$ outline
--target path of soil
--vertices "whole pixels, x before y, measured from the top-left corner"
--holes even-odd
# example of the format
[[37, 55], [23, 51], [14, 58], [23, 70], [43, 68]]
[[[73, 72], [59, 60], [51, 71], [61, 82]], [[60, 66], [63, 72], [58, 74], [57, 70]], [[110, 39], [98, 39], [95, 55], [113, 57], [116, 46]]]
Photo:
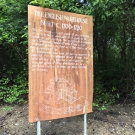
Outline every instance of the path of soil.
[[[88, 135], [135, 135], [135, 103], [131, 103], [127, 104], [120, 104], [111, 106], [105, 111], [95, 111], [92, 113], [88, 114], [88, 122], [87, 120], [88, 125], [87, 129]], [[28, 106], [26, 103], [25, 105], [17, 106], [13, 106], [1, 105], [0, 108], [0, 135], [36, 135], [36, 123], [29, 123], [28, 120]], [[56, 120], [52, 121], [47, 121], [41, 122], [41, 129], [42, 135], [83, 135], [83, 115], [80, 116], [63, 119]]]

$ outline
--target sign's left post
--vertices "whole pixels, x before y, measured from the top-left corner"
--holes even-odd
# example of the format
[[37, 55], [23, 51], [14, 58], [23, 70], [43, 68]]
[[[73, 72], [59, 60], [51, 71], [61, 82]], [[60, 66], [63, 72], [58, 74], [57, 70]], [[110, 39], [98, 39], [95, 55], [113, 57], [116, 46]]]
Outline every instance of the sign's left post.
[[38, 121], [37, 124], [37, 135], [41, 135], [41, 128], [40, 121]]

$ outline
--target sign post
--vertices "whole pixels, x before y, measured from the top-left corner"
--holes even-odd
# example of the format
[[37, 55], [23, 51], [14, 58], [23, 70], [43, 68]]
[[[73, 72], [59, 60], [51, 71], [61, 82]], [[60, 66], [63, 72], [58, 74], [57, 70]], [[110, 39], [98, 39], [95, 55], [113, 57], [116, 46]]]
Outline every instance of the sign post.
[[84, 135], [87, 135], [87, 114], [84, 114]]
[[71, 13], [44, 8], [28, 5], [28, 26], [29, 48], [28, 46], [29, 54], [29, 122], [37, 122], [38, 129], [40, 124], [39, 122], [45, 120], [59, 119], [60, 118], [69, 117], [84, 114], [84, 124], [85, 129], [84, 134], [86, 131], [86, 114], [92, 112], [93, 88], [93, 29], [92, 16], [83, 15], [79, 14]]
[[41, 128], [40, 121], [38, 121], [37, 124], [37, 135], [41, 135]]

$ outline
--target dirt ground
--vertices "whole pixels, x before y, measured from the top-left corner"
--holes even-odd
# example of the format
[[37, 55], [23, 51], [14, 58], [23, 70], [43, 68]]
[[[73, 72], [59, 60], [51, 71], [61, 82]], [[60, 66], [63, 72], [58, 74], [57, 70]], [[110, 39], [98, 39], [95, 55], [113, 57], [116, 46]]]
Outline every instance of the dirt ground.
[[[124, 104], [119, 104], [111, 106], [110, 105], [106, 111], [99, 111], [95, 110], [91, 113], [87, 115], [87, 135], [135, 135], [135, 104], [133, 101], [132, 103]], [[28, 106], [29, 105], [26, 104], [18, 106], [17, 105], [13, 106], [4, 105], [0, 105], [0, 135], [36, 135], [36, 123], [29, 123], [28, 120]], [[41, 135], [83, 135], [83, 115], [79, 116], [69, 118], [61, 119], [50, 121], [45, 121], [41, 122]]]

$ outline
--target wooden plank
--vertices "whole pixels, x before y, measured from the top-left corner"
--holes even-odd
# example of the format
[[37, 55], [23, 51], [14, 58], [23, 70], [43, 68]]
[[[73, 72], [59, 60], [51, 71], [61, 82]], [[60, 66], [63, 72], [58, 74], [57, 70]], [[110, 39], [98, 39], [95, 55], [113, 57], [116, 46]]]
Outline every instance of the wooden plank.
[[28, 26], [29, 48], [28, 46], [29, 54], [29, 121], [32, 122], [55, 119], [73, 116], [91, 112], [92, 110], [93, 88], [93, 35], [92, 16], [89, 16], [65, 12], [44, 8], [28, 5]]

